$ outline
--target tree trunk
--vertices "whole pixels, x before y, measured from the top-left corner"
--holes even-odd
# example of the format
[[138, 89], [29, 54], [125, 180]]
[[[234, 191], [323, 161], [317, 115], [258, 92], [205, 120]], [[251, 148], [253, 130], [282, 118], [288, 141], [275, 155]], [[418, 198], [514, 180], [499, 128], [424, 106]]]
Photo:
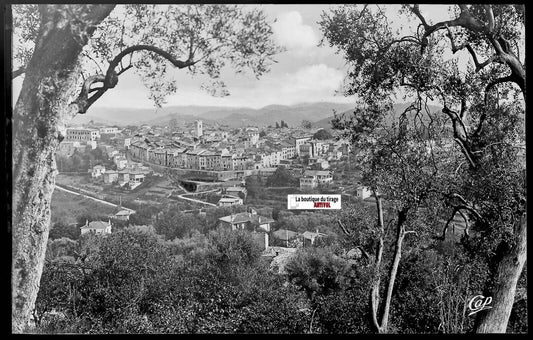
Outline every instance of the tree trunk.
[[372, 319], [374, 327], [375, 327], [378, 333], [383, 333], [382, 328], [378, 320], [378, 312], [380, 301], [379, 291], [381, 284], [381, 276], [380, 272], [381, 268], [381, 262], [383, 250], [383, 236], [381, 236], [379, 242], [376, 257], [373, 279], [370, 298]]
[[[70, 17], [73, 10], [83, 15], [86, 24], [98, 25], [110, 12], [115, 5], [83, 5], [71, 6], [69, 11], [65, 5], [41, 6], [41, 23], [32, 58], [26, 68], [26, 74], [19, 97], [13, 111], [13, 156], [12, 247], [12, 332], [19, 333], [24, 332], [31, 316], [38, 290], [43, 267], [50, 222], [50, 202], [55, 185], [56, 167], [54, 155], [61, 138], [60, 131], [65, 125], [78, 111], [77, 105], [68, 105], [75, 97], [79, 72], [77, 68], [79, 55], [87, 40], [74, 35]], [[88, 35], [95, 30], [84, 27]]]
[[495, 286], [493, 290], [492, 301], [493, 301], [492, 308], [480, 313], [485, 313], [482, 317], [476, 329], [476, 333], [505, 333], [507, 328], [508, 322], [512, 309], [515, 298], [516, 288], [517, 284], [527, 258], [527, 216], [524, 214], [521, 218], [518, 230], [518, 235], [516, 243], [500, 262], [497, 269]]
[[383, 334], [388, 332], [388, 325], [392, 295], [394, 285], [401, 257], [403, 240], [405, 236], [404, 224], [406, 217], [406, 211], [403, 210], [398, 213], [397, 231], [397, 235], [393, 263], [391, 267], [389, 275], [389, 279], [387, 287], [387, 295], [386, 295], [381, 324]]
[[370, 296], [370, 303], [372, 319], [373, 324], [376, 329], [378, 333], [382, 333], [381, 330], [382, 330], [378, 320], [378, 312], [380, 300], [379, 294], [381, 274], [380, 272], [383, 253], [384, 241], [384, 234], [383, 211], [381, 199], [374, 191], [378, 216], [378, 225], [380, 232], [380, 236], [378, 245], [376, 251], [376, 256], [374, 266], [374, 270], [372, 286]]
[[379, 334], [388, 333], [388, 325], [393, 289], [401, 257], [402, 247], [403, 240], [406, 234], [404, 226], [407, 216], [407, 209], [403, 209], [398, 212], [397, 233], [394, 256], [389, 275], [389, 279], [387, 285], [387, 289], [381, 316], [381, 322], [378, 321], [378, 316], [380, 301], [381, 269], [381, 265], [383, 254], [385, 232], [383, 220], [383, 210], [381, 198], [374, 192], [376, 198], [376, 202], [378, 217], [378, 225], [380, 232], [380, 237], [376, 253], [376, 258], [372, 286], [370, 296], [370, 305], [373, 324]]

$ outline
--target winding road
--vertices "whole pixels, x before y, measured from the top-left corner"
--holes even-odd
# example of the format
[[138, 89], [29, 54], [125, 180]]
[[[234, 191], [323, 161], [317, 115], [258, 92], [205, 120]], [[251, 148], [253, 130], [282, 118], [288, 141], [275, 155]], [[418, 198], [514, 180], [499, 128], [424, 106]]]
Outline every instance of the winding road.
[[[211, 203], [207, 202], [186, 197], [183, 196], [186, 195], [192, 195], [189, 193], [185, 193], [187, 194], [182, 194], [177, 196], [178, 198], [195, 202], [207, 205], [216, 207], [218, 205]], [[207, 193], [210, 192], [219, 191], [220, 189], [216, 188], [218, 189], [214, 189], [206, 191], [199, 192], [195, 192], [194, 195], [199, 194]]]
[[[118, 207], [118, 205], [113, 203], [96, 198], [88, 195], [70, 190], [62, 187], [56, 184], [54, 187], [62, 191], [81, 196], [85, 197], [103, 204], [109, 205], [114, 207]], [[178, 198], [210, 206], [217, 207], [217, 205], [215, 204], [199, 200], [187, 197], [184, 197], [184, 195], [191, 195], [191, 193], [184, 193], [186, 194], [181, 194], [177, 196]], [[211, 190], [199, 192], [194, 193], [194, 195], [206, 193], [211, 192], [219, 191], [220, 189], [216, 188]], [[122, 209], [127, 210], [133, 214], [137, 211], [128, 208], [122, 207]], [[192, 210], [198, 210], [197, 208]], [[181, 188], [185, 191], [187, 190]]]

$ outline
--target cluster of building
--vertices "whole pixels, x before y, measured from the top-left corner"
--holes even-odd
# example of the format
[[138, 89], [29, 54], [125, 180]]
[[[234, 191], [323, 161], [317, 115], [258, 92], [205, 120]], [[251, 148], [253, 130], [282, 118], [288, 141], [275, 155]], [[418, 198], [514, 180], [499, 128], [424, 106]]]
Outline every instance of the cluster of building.
[[93, 150], [97, 148], [101, 149], [104, 155], [113, 161], [113, 168], [108, 168], [101, 164], [97, 164], [87, 170], [93, 178], [103, 178], [103, 182], [107, 184], [117, 184], [121, 186], [128, 184], [130, 188], [134, 188], [144, 181], [146, 175], [153, 171], [149, 168], [141, 163], [128, 160], [126, 153], [129, 148], [131, 139], [129, 136], [132, 133], [126, 129], [121, 130], [115, 127], [104, 127], [97, 129], [93, 128], [75, 127], [68, 127], [65, 132], [65, 138], [59, 145], [57, 154], [68, 157], [73, 155], [77, 151], [84, 152], [88, 146]]
[[[328, 237], [328, 234], [320, 233], [318, 230], [314, 231], [296, 232], [289, 230], [281, 229], [271, 232], [272, 225], [275, 221], [274, 219], [264, 216], [258, 214], [255, 209], [249, 208], [247, 212], [236, 213], [218, 218], [219, 227], [227, 230], [234, 231], [242, 230], [250, 232], [253, 240], [260, 246], [261, 250], [268, 252], [273, 248], [279, 248], [281, 247], [271, 246], [269, 234], [280, 243], [283, 243], [288, 248], [293, 248], [310, 246], [314, 245], [317, 239]], [[111, 218], [107, 221], [86, 221], [85, 225], [80, 227], [81, 234], [91, 233], [99, 235], [112, 234], [112, 223]], [[111, 217], [117, 220], [128, 220], [133, 211], [121, 210]]]
[[[333, 178], [329, 168], [329, 162], [338, 160], [350, 151], [347, 142], [340, 140], [316, 140], [310, 131], [297, 128], [292, 129], [286, 128], [281, 129], [267, 128], [260, 133], [258, 127], [245, 127], [231, 130], [218, 127], [206, 127], [200, 119], [182, 129], [142, 125], [134, 131], [112, 127], [91, 128], [77, 127], [68, 127], [64, 133], [65, 139], [60, 143], [57, 153], [64, 156], [71, 156], [76, 150], [83, 152], [89, 145], [91, 149], [100, 148], [107, 157], [113, 161], [114, 165], [113, 169], [107, 169], [102, 165], [97, 165], [89, 170], [94, 178], [102, 177], [105, 184], [117, 183], [122, 186], [129, 182], [131, 188], [141, 183], [154, 165], [175, 169], [211, 173], [219, 180], [225, 180], [253, 175], [258, 175], [264, 179], [273, 174], [278, 166], [282, 166], [292, 171], [299, 180], [301, 189], [315, 188], [320, 185], [331, 183]], [[220, 202], [221, 206], [234, 204], [238, 201], [238, 197], [227, 196]]]
[[103, 165], [97, 165], [90, 169], [92, 173], [92, 177], [95, 178], [102, 176], [104, 184], [117, 184], [121, 186], [128, 184], [131, 190], [139, 185], [144, 182], [145, 176], [151, 172], [150, 168], [137, 164], [133, 164], [129, 163], [129, 168], [125, 168], [120, 170], [115, 170], [111, 169], [107, 170]]
[[261, 247], [262, 251], [268, 251], [270, 247], [269, 233], [274, 238], [281, 241], [285, 241], [288, 248], [293, 248], [303, 246], [312, 246], [318, 238], [324, 238], [329, 235], [317, 231], [306, 231], [302, 233], [281, 229], [275, 231], [271, 233], [271, 224], [276, 221], [269, 217], [259, 215], [252, 207], [247, 212], [237, 213], [219, 218], [219, 226], [228, 230], [234, 231], [239, 230], [245, 230], [250, 232], [253, 238]]
[[[57, 154], [64, 156], [70, 156], [76, 151], [82, 152], [89, 146], [93, 150], [100, 146], [106, 155], [110, 157], [118, 156], [121, 150], [128, 149], [132, 138], [128, 137], [128, 135], [132, 131], [121, 130], [115, 127], [104, 127], [99, 129], [79, 127], [69, 127], [63, 132], [64, 138], [57, 148]], [[106, 143], [101, 141], [105, 137]], [[106, 144], [111, 142], [113, 145]], [[124, 153], [121, 155], [125, 158]]]
[[269, 168], [284, 164], [290, 164], [289, 160], [296, 158], [306, 158], [309, 164], [318, 164], [326, 168], [328, 167], [328, 160], [340, 158], [347, 151], [347, 143], [335, 141], [327, 141], [313, 140], [310, 134], [297, 131], [285, 131], [284, 137], [278, 132], [267, 133], [261, 138], [257, 127], [242, 128], [232, 133], [221, 130], [204, 131], [203, 124], [199, 119], [191, 131], [177, 132], [170, 138], [165, 138], [152, 133], [138, 133], [131, 142], [130, 151], [133, 159], [140, 161], [173, 168], [213, 171], [255, 170], [263, 168]]

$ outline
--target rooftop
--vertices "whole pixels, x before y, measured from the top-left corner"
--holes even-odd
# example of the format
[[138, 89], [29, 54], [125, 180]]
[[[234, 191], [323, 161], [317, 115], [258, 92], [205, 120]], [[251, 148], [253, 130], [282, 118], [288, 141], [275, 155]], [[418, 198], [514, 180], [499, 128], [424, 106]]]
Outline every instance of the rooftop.
[[330, 171], [326, 170], [305, 170], [304, 175], [307, 176], [327, 176], [331, 175]]
[[242, 200], [241, 199], [237, 197], [224, 197], [220, 198], [219, 202], [226, 203], [238, 202]]
[[110, 225], [108, 222], [100, 221], [93, 221], [85, 225], [86, 226], [80, 227], [83, 229], [105, 229], [111, 226]]
[[255, 214], [244, 212], [243, 213], [239, 213], [222, 217], [218, 219], [224, 222], [233, 224], [249, 222], [255, 224], [261, 224], [270, 223], [274, 222], [274, 220], [268, 217], [266, 217]]
[[317, 232], [305, 231], [306, 232], [302, 233], [302, 237], [303, 237], [310, 240], [315, 238], [318, 237], [323, 237], [327, 236], [326, 234]]
[[273, 231], [273, 236], [279, 239], [285, 240], [286, 239], [291, 239], [298, 236], [298, 233], [290, 230], [284, 229], [280, 229], [274, 232]]

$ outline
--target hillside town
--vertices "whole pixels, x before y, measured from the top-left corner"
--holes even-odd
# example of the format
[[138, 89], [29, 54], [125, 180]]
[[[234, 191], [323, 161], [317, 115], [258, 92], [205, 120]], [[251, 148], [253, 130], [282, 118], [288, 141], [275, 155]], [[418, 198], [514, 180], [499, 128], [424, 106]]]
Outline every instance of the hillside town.
[[[168, 184], [166, 189], [173, 193], [181, 190], [181, 194], [167, 195], [196, 206], [185, 206], [184, 212], [198, 213], [208, 206], [224, 207], [248, 206], [249, 200], [246, 180], [252, 177], [264, 186], [280, 167], [292, 178], [292, 183], [285, 183], [287, 191], [320, 192], [320, 188], [327, 189], [344, 188], [334, 181], [335, 170], [348, 159], [351, 150], [347, 141], [332, 135], [330, 131], [322, 128], [296, 127], [290, 128], [282, 122], [282, 126], [261, 128], [253, 126], [232, 129], [224, 126], [209, 126], [199, 119], [191, 124], [155, 126], [143, 125], [137, 127], [99, 126], [71, 126], [66, 129], [65, 136], [56, 153], [60, 173], [58, 185], [91, 197], [104, 198], [109, 191], [130, 192], [134, 194], [141, 190], [150, 190], [151, 184], [145, 182], [146, 178], [158, 177], [173, 178], [175, 184]], [[260, 216], [251, 205], [245, 212], [219, 218], [221, 226], [230, 225], [232, 230], [247, 229], [263, 235], [256, 239], [265, 253], [271, 252], [269, 246], [279, 238], [269, 226], [274, 220], [269, 216]], [[80, 177], [80, 172], [69, 172], [64, 165], [88, 150], [101, 153], [102, 158], [87, 166], [87, 174]], [[91, 231], [100, 234], [111, 233], [112, 219], [108, 221], [87, 221], [81, 227], [82, 233]], [[291, 231], [291, 240], [299, 238], [300, 242], [291, 245], [312, 243], [317, 236], [327, 236], [315, 230], [306, 230], [299, 232]], [[362, 200], [371, 197], [369, 189], [360, 185], [351, 187], [353, 196]], [[216, 201], [210, 202], [198, 196], [208, 191], [216, 197]], [[81, 177], [83, 183], [73, 184], [69, 180]], [[133, 203], [154, 202], [141, 200], [137, 197]], [[121, 218], [116, 215], [111, 216], [114, 221]], [[128, 203], [126, 199], [119, 206]], [[263, 221], [269, 221], [265, 226]]]
[[528, 333], [527, 270], [527, 226], [525, 6], [520, 4], [109, 4], [23, 4], [4, 5], [6, 49], [12, 115], [6, 121], [8, 148], [12, 152], [7, 171], [7, 228], [11, 243], [11, 332], [21, 334], [463, 334]]
[[194, 125], [184, 129], [172, 130], [167, 126], [161, 127], [140, 126], [137, 130], [121, 129], [114, 127], [89, 128], [79, 127], [71, 127], [66, 129], [66, 137], [59, 146], [58, 155], [69, 157], [77, 150], [83, 151], [88, 145], [93, 149], [99, 148], [113, 161], [114, 167], [108, 169], [96, 163], [91, 170], [92, 177], [102, 177], [106, 184], [117, 183], [121, 186], [129, 182], [134, 186], [142, 181], [143, 175], [154, 169], [174, 169], [183, 174], [196, 176], [200, 178], [220, 181], [237, 180], [253, 175], [267, 176], [272, 174], [279, 166], [298, 174], [301, 188], [315, 188], [320, 184], [326, 184], [332, 182], [330, 163], [346, 158], [350, 150], [348, 142], [341, 140], [312, 138], [319, 131], [300, 128], [268, 128], [260, 131], [256, 126], [230, 130], [205, 126], [201, 120], [197, 120]]
[[[336, 172], [350, 166], [349, 156], [354, 154], [347, 141], [322, 128], [277, 126], [260, 128], [253, 126], [232, 129], [222, 126], [209, 126], [199, 119], [192, 123], [177, 125], [150, 126], [146, 124], [136, 127], [121, 128], [114, 126], [69, 127], [55, 157], [68, 160], [76, 154], [92, 150], [100, 150], [104, 161], [97, 161], [88, 167], [85, 184], [73, 185], [64, 179], [79, 177], [79, 173], [70, 173], [60, 168], [58, 184], [90, 197], [105, 198], [105, 193], [114, 192], [126, 197], [130, 191], [133, 195], [141, 190], [149, 190], [142, 196], [137, 195], [132, 204], [153, 204], [157, 206], [176, 199], [189, 204], [181, 207], [183, 213], [204, 214], [207, 207], [233, 208], [241, 206], [246, 210], [218, 218], [218, 225], [229, 230], [248, 230], [266, 255], [292, 253], [298, 246], [313, 245], [316, 238], [329, 237], [318, 230], [286, 230], [272, 219], [272, 208], [267, 201], [256, 200], [250, 201], [248, 195], [250, 179], [255, 178], [265, 190], [280, 168], [293, 180], [284, 184], [287, 193], [299, 192], [314, 193], [328, 192], [341, 193], [347, 198], [372, 201], [373, 194], [369, 188], [357, 183], [342, 181]], [[88, 221], [80, 227], [82, 233], [108, 234], [112, 232], [112, 221]], [[150, 196], [150, 191], [158, 192], [151, 183], [145, 183], [145, 178], [165, 177], [172, 180], [155, 187], [170, 192], [159, 196], [160, 200], [141, 200]], [[128, 220], [134, 209], [120, 211], [110, 216], [115, 221]], [[453, 148], [453, 140], [449, 137], [439, 149], [446, 152]], [[270, 209], [265, 216], [261, 216], [251, 202]], [[434, 141], [428, 140], [426, 144], [427, 152], [438, 149]], [[279, 207], [284, 210], [283, 204], [287, 197], [281, 194]], [[124, 205], [118, 202], [118, 210]], [[278, 227], [271, 228], [272, 223]]]

